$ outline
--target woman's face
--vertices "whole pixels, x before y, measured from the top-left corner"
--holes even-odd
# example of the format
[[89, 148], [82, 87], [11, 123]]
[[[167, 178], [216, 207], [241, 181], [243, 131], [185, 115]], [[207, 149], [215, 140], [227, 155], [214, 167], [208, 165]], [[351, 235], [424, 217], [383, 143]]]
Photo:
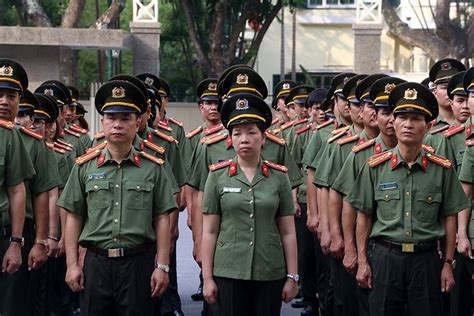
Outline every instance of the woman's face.
[[261, 149], [264, 143], [264, 136], [258, 127], [256, 123], [244, 123], [236, 125], [232, 130], [232, 134], [231, 135], [234, 148], [238, 156], [244, 158], [251, 157], [260, 156]]

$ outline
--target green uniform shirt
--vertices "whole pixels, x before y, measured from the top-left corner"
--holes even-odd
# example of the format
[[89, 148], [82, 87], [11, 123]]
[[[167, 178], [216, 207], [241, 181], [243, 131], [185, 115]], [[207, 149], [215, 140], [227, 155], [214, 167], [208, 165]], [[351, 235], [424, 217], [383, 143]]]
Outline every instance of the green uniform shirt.
[[413, 166], [410, 169], [400, 156], [397, 146], [392, 150], [386, 152], [388, 159], [371, 168], [369, 163], [365, 163], [345, 200], [357, 209], [373, 217], [373, 225], [370, 237], [382, 237], [397, 242], [424, 242], [438, 240], [444, 237], [445, 231], [440, 219], [455, 214], [469, 206], [467, 199], [455, 172], [452, 167], [446, 168], [431, 161], [427, 158], [428, 154], [422, 150]]
[[[463, 158], [463, 162], [460, 169], [459, 175], [459, 179], [463, 182], [474, 184], [474, 142], [467, 147]], [[470, 239], [472, 247], [474, 247], [474, 212], [472, 211], [474, 208], [474, 199], [471, 199], [471, 215], [470, 220], [468, 226], [468, 235]]]
[[236, 171], [232, 176], [231, 168], [225, 167], [210, 173], [204, 191], [203, 214], [220, 214], [220, 227], [214, 255], [214, 276], [238, 279], [266, 281], [283, 279], [286, 274], [286, 267], [282, 243], [277, 224], [277, 218], [281, 216], [294, 215], [294, 209], [290, 184], [287, 174], [267, 167], [267, 176], [260, 165], [254, 178], [250, 184], [237, 163], [235, 163]]
[[443, 137], [444, 139], [443, 132], [451, 125], [439, 114], [437, 118], [431, 122], [432, 126], [429, 133], [426, 134], [424, 140], [424, 144], [426, 144], [432, 147], [438, 152], [438, 147], [442, 139]]
[[332, 119], [325, 124], [321, 127], [317, 127], [315, 132], [312, 134], [310, 139], [306, 147], [302, 160], [303, 165], [311, 167], [311, 166], [317, 155], [319, 153], [327, 139], [335, 127], [334, 120]]
[[468, 123], [462, 124], [459, 128], [459, 132], [452, 135], [445, 135], [440, 139], [440, 143], [436, 147], [436, 153], [447, 158], [453, 162], [453, 166], [458, 173], [459, 174], [461, 167], [465, 150], [466, 149], [465, 140], [472, 138], [471, 129], [471, 125], [469, 121]]
[[80, 165], [75, 165], [64, 190], [58, 201], [58, 205], [73, 213], [80, 215], [84, 221], [79, 241], [82, 245], [99, 247], [104, 249], [119, 248], [131, 248], [149, 242], [155, 241], [155, 234], [153, 224], [153, 219], [160, 214], [168, 212], [176, 208], [176, 204], [171, 189], [160, 165], [140, 156], [132, 147], [129, 155], [120, 165], [111, 159], [109, 151], [105, 148], [100, 155]]

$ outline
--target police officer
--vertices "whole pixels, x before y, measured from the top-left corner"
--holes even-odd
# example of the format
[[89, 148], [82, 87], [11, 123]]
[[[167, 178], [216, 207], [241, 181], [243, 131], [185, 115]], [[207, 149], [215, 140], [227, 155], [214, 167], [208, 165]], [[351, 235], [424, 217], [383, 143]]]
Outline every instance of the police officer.
[[297, 264], [296, 241], [293, 216], [294, 210], [291, 200], [291, 188], [286, 172], [286, 167], [261, 159], [261, 150], [264, 140], [264, 132], [270, 126], [272, 118], [271, 111], [263, 99], [251, 94], [238, 93], [226, 100], [222, 109], [222, 122], [230, 132], [237, 157], [212, 165], [205, 189], [204, 196], [203, 263], [204, 291], [205, 299], [210, 303], [219, 302], [220, 315], [276, 315], [280, 314], [281, 300], [289, 301], [297, 294]]
[[[357, 229], [358, 266], [357, 279], [361, 286], [372, 288], [369, 295], [370, 313], [374, 315], [390, 315], [403, 314], [406, 308], [409, 315], [427, 314], [432, 315], [442, 315], [441, 293], [450, 291], [454, 284], [452, 268], [456, 236], [456, 213], [468, 207], [467, 200], [451, 163], [448, 159], [429, 153], [422, 149], [423, 136], [429, 131], [429, 123], [438, 113], [434, 96], [427, 88], [418, 83], [407, 82], [397, 85], [390, 94], [388, 102], [394, 113], [394, 127], [399, 144], [394, 149], [371, 157], [362, 169], [346, 199], [351, 204], [358, 210]], [[437, 251], [438, 241], [442, 241], [442, 260]]]
[[[90, 152], [78, 159], [59, 201], [58, 205], [68, 211], [66, 226], [67, 283], [74, 292], [81, 292], [81, 315], [102, 315], [120, 312], [126, 315], [152, 315], [152, 298], [164, 293], [168, 283], [169, 259], [169, 212], [177, 208], [169, 185], [161, 167], [163, 161], [145, 152], [138, 152], [131, 146], [139, 123], [137, 118], [145, 109], [146, 99], [141, 90], [131, 83], [124, 81], [110, 81], [102, 86], [97, 93], [95, 103], [97, 111], [104, 116], [102, 122], [107, 143], [104, 149]], [[83, 270], [78, 264], [78, 256], [77, 252], [79, 243], [87, 249]]]
[[293, 88], [297, 86], [297, 84], [290, 80], [285, 80], [278, 82], [275, 86], [273, 94], [272, 107], [274, 109], [277, 111], [278, 117], [273, 119], [271, 127], [269, 128], [273, 133], [278, 135], [281, 130], [280, 128], [285, 124], [290, 122], [290, 118], [288, 116], [288, 109], [286, 105], [285, 100], [288, 95]]

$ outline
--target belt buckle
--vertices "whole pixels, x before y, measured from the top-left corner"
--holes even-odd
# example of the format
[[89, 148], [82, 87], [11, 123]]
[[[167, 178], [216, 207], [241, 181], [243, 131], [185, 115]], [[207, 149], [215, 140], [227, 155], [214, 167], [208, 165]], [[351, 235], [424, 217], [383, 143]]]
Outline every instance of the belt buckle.
[[402, 243], [402, 252], [409, 253], [415, 252], [414, 251], [414, 243]]
[[123, 257], [123, 248], [116, 248], [114, 249], [107, 249], [109, 259], [110, 258], [112, 258]]

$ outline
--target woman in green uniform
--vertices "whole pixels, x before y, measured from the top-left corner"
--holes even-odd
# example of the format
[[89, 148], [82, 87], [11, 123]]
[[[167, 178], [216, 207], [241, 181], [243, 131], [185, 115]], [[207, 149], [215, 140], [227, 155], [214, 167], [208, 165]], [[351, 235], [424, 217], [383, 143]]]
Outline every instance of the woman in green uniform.
[[290, 184], [286, 171], [286, 167], [261, 159], [261, 149], [265, 141], [264, 132], [270, 125], [272, 120], [271, 111], [263, 99], [250, 94], [241, 93], [233, 96], [227, 100], [222, 109], [222, 123], [229, 130], [237, 156], [233, 159], [223, 161], [210, 166], [210, 172], [204, 191], [202, 257], [202, 266], [204, 281], [204, 297], [210, 305], [218, 301], [221, 315], [279, 315], [282, 301], [289, 302], [297, 293], [297, 261], [296, 238], [293, 214], [294, 210]]

